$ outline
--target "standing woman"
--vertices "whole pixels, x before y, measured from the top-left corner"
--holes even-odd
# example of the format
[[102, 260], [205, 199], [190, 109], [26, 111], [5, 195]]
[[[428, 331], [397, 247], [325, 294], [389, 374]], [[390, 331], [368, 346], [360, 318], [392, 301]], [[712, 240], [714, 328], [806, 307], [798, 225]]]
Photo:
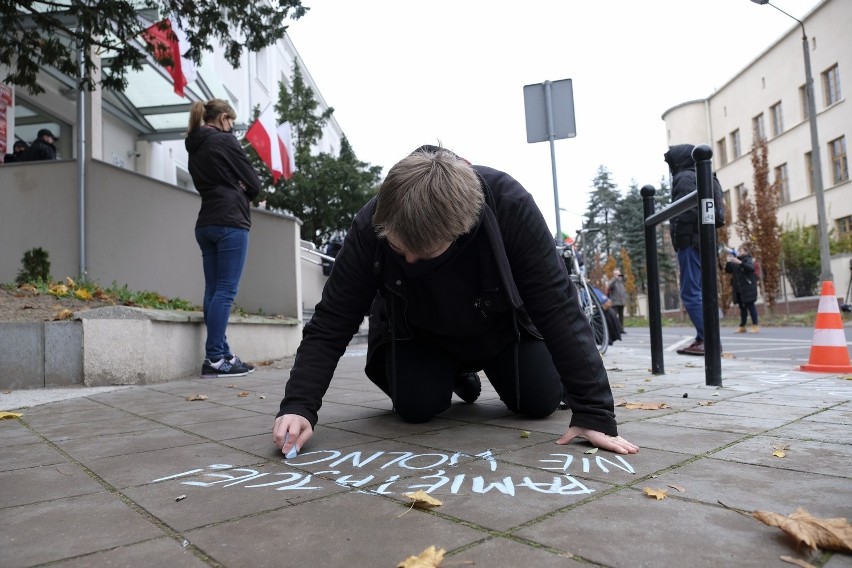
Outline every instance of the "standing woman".
[[259, 193], [260, 181], [245, 152], [232, 132], [237, 113], [225, 100], [213, 99], [203, 103], [197, 100], [191, 107], [188, 131], [185, 145], [189, 155], [188, 168], [194, 184], [202, 199], [201, 207], [195, 227], [195, 237], [201, 249], [205, 282], [203, 309], [207, 335], [205, 347], [206, 356], [202, 366], [201, 377], [208, 378], [244, 376], [253, 370], [253, 366], [243, 362], [231, 351], [226, 338], [226, 329], [232, 306], [237, 293], [248, 250], [251, 202]]
[[738, 249], [736, 255], [730, 253], [725, 268], [726, 272], [732, 274], [731, 282], [734, 293], [734, 300], [740, 307], [740, 324], [735, 333], [746, 333], [747, 316], [751, 315], [752, 325], [748, 333], [759, 333], [759, 327], [757, 310], [755, 304], [758, 295], [754, 261], [749, 244], [742, 244]]

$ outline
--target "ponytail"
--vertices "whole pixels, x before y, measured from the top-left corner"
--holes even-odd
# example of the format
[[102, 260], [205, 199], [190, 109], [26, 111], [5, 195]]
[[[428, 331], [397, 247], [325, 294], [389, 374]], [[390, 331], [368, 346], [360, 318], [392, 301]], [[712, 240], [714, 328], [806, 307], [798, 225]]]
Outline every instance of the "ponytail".
[[231, 119], [236, 119], [236, 113], [227, 101], [220, 99], [212, 99], [204, 103], [197, 101], [193, 102], [191, 107], [187, 134], [191, 133], [204, 124], [215, 121], [221, 114], [227, 114]]

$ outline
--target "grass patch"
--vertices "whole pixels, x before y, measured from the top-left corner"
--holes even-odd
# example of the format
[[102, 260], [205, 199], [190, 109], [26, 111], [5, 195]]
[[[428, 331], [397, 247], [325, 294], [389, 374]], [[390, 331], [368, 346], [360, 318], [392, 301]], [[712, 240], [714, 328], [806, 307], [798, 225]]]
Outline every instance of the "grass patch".
[[8, 290], [24, 290], [34, 294], [49, 294], [58, 299], [68, 298], [85, 302], [94, 301], [119, 305], [153, 309], [198, 311], [200, 307], [186, 300], [179, 298], [169, 298], [157, 292], [149, 291], [134, 291], [129, 289], [127, 285], [120, 286], [114, 281], [110, 287], [104, 288], [94, 282], [86, 280], [76, 281], [67, 277], [64, 282], [55, 282], [39, 278], [19, 284], [2, 284]]

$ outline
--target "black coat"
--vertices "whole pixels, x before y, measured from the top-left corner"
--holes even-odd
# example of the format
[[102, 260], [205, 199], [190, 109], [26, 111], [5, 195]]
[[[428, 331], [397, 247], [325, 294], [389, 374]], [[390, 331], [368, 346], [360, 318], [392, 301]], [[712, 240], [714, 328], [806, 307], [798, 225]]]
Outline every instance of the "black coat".
[[57, 152], [56, 147], [52, 144], [47, 142], [41, 138], [37, 138], [19, 157], [19, 161], [31, 161], [54, 160], [57, 158]]
[[260, 181], [244, 150], [234, 135], [208, 126], [201, 126], [190, 133], [185, 141], [185, 146], [189, 154], [188, 167], [196, 189], [201, 196], [202, 202], [195, 228], [206, 226], [225, 226], [249, 229], [251, 224], [250, 211], [250, 203], [259, 193]]
[[[672, 177], [671, 199], [672, 203], [684, 197], [697, 190], [697, 179], [692, 152], [695, 146], [690, 144], [672, 145], [664, 155]], [[670, 219], [670, 232], [673, 246], [676, 251], [692, 246], [699, 247], [700, 220], [698, 207], [696, 206]], [[712, 179], [712, 186], [715, 208], [716, 228], [724, 225], [725, 210], [722, 189], [720, 183], [714, 172]]]
[[758, 287], [753, 257], [750, 254], [737, 257], [741, 262], [741, 264], [737, 264], [730, 261], [726, 262], [725, 271], [732, 274], [731, 282], [734, 293], [734, 300], [736, 304], [745, 305], [753, 303], [757, 300], [758, 292]]
[[[576, 291], [556, 250], [552, 236], [531, 195], [508, 174], [482, 166], [475, 166], [486, 198], [478, 231], [483, 232], [494, 261], [500, 294], [516, 328], [510, 343], [517, 340], [521, 329], [543, 339], [562, 378], [572, 415], [571, 424], [617, 435], [613, 399], [603, 362], [595, 346], [591, 329], [580, 310]], [[394, 258], [384, 239], [377, 238], [372, 222], [376, 201], [374, 197], [358, 212], [346, 237], [311, 321], [305, 326], [303, 340], [298, 350], [278, 416], [297, 413], [315, 424], [323, 396], [329, 385], [338, 361], [363, 320], [364, 314], [371, 310], [367, 371], [377, 348], [393, 340], [404, 340], [412, 335], [405, 317], [407, 303], [403, 267]]]

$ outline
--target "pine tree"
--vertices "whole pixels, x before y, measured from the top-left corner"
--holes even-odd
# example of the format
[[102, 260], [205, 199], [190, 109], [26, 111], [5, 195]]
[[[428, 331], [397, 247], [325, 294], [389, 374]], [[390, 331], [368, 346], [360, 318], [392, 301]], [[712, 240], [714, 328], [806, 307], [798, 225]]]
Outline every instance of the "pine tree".
[[600, 228], [600, 233], [586, 235], [585, 243], [582, 248], [590, 254], [597, 250], [609, 256], [614, 239], [614, 231], [615, 213], [621, 195], [617, 192], [617, 186], [612, 180], [612, 175], [605, 166], [601, 165], [592, 183], [594, 189], [590, 196], [586, 214], [585, 228]]

